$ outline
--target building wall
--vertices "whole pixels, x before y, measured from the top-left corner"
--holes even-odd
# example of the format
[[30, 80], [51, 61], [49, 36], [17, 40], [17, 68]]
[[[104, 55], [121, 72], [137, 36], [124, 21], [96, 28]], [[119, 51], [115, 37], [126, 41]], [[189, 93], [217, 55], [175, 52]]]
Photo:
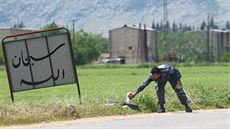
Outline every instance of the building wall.
[[4, 37], [11, 35], [15, 35], [24, 33], [33, 32], [34, 30], [27, 29], [13, 28], [4, 28], [0, 29], [0, 37], [1, 41]]
[[156, 46], [157, 40], [157, 34], [156, 33], [158, 32], [154, 31], [148, 31], [147, 38], [148, 47], [149, 49], [148, 48], [149, 53], [148, 51], [149, 55], [148, 54], [149, 60], [148, 58], [149, 62], [156, 62], [157, 60], [157, 51], [155, 50], [157, 50]]
[[209, 42], [210, 40], [210, 48], [213, 55], [215, 59], [215, 61], [219, 62], [222, 56], [225, 52], [230, 52], [230, 32], [228, 31], [212, 30], [209, 33], [210, 37]]
[[[146, 30], [146, 41], [147, 49], [146, 51], [142, 51], [144, 50], [144, 45], [143, 47], [144, 41], [144, 31], [145, 30], [132, 27], [131, 27], [126, 26], [122, 27], [115, 29], [109, 31], [110, 47], [110, 58], [114, 59], [115, 58], [123, 58], [125, 59], [125, 63], [130, 64], [141, 63], [149, 61], [153, 61], [156, 57], [155, 45], [156, 43], [156, 33], [152, 30]], [[146, 61], [145, 57], [145, 52], [148, 56]]]
[[[219, 62], [223, 54], [223, 53], [228, 52], [230, 52], [230, 40], [229, 42], [230, 36], [230, 31], [216, 30], [212, 30], [212, 28], [209, 32], [209, 45], [210, 57], [214, 57], [214, 61], [215, 61]], [[207, 43], [207, 30], [203, 30], [199, 31], [191, 32], [197, 35], [203, 35], [205, 39], [205, 46]]]

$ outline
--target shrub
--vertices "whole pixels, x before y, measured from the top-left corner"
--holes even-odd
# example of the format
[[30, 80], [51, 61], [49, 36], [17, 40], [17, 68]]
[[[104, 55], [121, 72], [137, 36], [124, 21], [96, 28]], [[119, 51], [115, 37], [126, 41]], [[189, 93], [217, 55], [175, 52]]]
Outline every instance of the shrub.
[[221, 62], [230, 62], [230, 52], [225, 52], [222, 56], [221, 58]]
[[157, 110], [157, 104], [158, 103], [154, 102], [154, 97], [152, 95], [148, 94], [143, 94], [138, 98], [137, 103], [140, 105], [141, 109], [141, 110], [149, 112], [156, 112]]

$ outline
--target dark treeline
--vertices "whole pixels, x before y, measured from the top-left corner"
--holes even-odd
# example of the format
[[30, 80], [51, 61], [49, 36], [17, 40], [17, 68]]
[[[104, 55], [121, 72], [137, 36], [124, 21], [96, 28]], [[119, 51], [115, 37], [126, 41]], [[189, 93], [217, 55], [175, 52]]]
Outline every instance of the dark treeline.
[[169, 29], [175, 32], [179, 31], [182, 32], [191, 31], [196, 29], [197, 30], [201, 29], [201, 30], [205, 29], [209, 27], [209, 29], [221, 29], [225, 30], [226, 29], [230, 29], [230, 23], [228, 20], [226, 23], [224, 28], [220, 28], [218, 24], [215, 22], [214, 18], [211, 18], [208, 24], [206, 21], [204, 21], [201, 23], [200, 24], [200, 28], [196, 28], [193, 26], [183, 25], [185, 24], [179, 23], [179, 24], [174, 21], [173, 22], [171, 26], [169, 22], [168, 21], [166, 25], [163, 24], [163, 21], [159, 22], [161, 23], [157, 22], [155, 23], [154, 19], [152, 23], [152, 28], [160, 31], [164, 29], [164, 27]]

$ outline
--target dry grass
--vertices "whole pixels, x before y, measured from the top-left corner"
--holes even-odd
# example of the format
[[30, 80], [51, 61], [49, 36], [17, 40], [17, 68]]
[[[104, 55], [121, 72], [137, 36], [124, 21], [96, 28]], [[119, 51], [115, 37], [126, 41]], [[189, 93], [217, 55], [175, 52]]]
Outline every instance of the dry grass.
[[79, 117], [75, 106], [73, 105], [67, 105], [47, 104], [48, 105], [33, 104], [29, 105], [25, 103], [26, 104], [15, 104], [3, 106], [0, 107], [0, 113], [1, 111], [0, 118], [0, 124], [3, 125], [22, 124], [34, 123], [41, 122], [60, 120], [64, 118], [62, 117], [74, 117], [78, 118]]
[[46, 101], [46, 104], [42, 103], [38, 104], [39, 103], [19, 103], [8, 105], [2, 105], [0, 108], [0, 125], [6, 126], [10, 125], [14, 125], [29, 124], [34, 123], [49, 122], [53, 121], [70, 120], [82, 118], [92, 117], [103, 116], [119, 115], [128, 114], [133, 114], [137, 111], [133, 111], [126, 108], [126, 109], [118, 105], [112, 106], [104, 106], [106, 105], [100, 103], [96, 104], [95, 103], [91, 104], [86, 104], [82, 105], [76, 104], [77, 105], [62, 103], [55, 103], [57, 102], [47, 103]]

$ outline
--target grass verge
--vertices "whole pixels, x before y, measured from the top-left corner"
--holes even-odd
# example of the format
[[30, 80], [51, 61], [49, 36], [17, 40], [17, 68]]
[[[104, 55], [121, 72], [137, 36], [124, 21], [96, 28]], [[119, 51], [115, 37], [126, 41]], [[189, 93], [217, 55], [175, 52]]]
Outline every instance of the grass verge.
[[[77, 119], [81, 118], [102, 116], [121, 115], [155, 112], [158, 110], [157, 100], [154, 87], [155, 87], [154, 83], [151, 84], [133, 100], [133, 102], [139, 104], [142, 112], [139, 112], [124, 108], [119, 104], [112, 106], [105, 106], [106, 100], [109, 99], [117, 99], [124, 102], [126, 93], [130, 91], [135, 91], [139, 85], [148, 75], [150, 70], [149, 67], [125, 66], [110, 66], [106, 67], [104, 66], [96, 68], [87, 66], [79, 68], [78, 72], [82, 95], [82, 105], [80, 105], [75, 84], [29, 91], [15, 93], [15, 103], [11, 103], [5, 69], [0, 69], [0, 80], [2, 83], [0, 87], [0, 125], [5, 126], [23, 124], [27, 124], [45, 122]], [[182, 82], [187, 93], [194, 103], [203, 109], [230, 108], [230, 84], [229, 80], [230, 76], [230, 65], [212, 65], [210, 66], [178, 66], [178, 67], [182, 74]], [[166, 85], [166, 111], [173, 111], [184, 110], [184, 107], [180, 103], [176, 95], [169, 84]], [[190, 104], [193, 109], [198, 109], [194, 104]]]

